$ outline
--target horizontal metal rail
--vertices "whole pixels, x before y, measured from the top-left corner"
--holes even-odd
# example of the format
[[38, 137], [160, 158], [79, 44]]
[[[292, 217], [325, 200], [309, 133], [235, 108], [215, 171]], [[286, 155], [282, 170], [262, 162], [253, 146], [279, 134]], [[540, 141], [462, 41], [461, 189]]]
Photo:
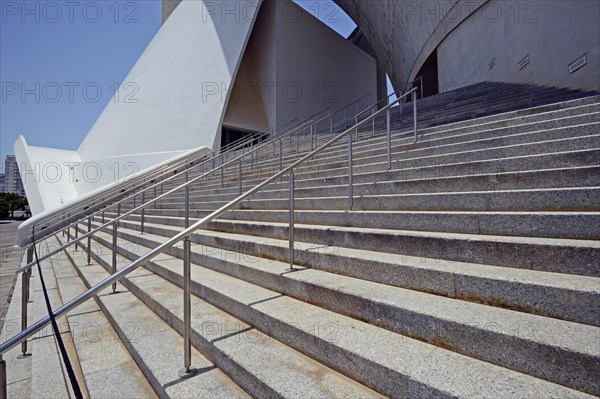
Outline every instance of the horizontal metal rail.
[[[204, 173], [174, 188], [159, 195], [124, 213], [94, 229], [84, 234], [73, 239], [59, 248], [39, 258], [41, 262], [61, 252], [65, 249], [76, 244], [108, 227], [115, 224], [133, 214], [144, 209], [158, 201], [165, 198], [174, 193], [220, 170], [237, 163], [247, 156], [251, 154], [250, 151], [222, 164], [214, 169]], [[310, 125], [313, 121], [307, 121], [302, 125], [290, 131], [283, 136], [279, 136], [276, 140], [282, 139], [298, 130], [305, 128]], [[17, 274], [26, 271], [35, 265], [36, 261], [32, 261], [18, 268], [15, 272]], [[251, 151], [255, 152], [272, 144], [270, 141], [255, 149]], [[66, 228], [74, 227], [82, 222], [79, 220], [65, 227]], [[144, 190], [135, 194], [136, 196], [155, 187], [151, 186]], [[171, 180], [179, 176], [174, 175], [167, 180]], [[129, 197], [118, 203], [134, 198]], [[189, 169], [181, 173], [189, 173]], [[155, 184], [158, 185], [165, 183], [163, 182]], [[113, 204], [112, 206], [119, 204]]]
[[[127, 275], [148, 262], [182, 240], [188, 238], [198, 230], [261, 190], [266, 186], [277, 181], [283, 176], [289, 173], [293, 173], [294, 169], [305, 162], [321, 153], [343, 138], [350, 135], [350, 144], [352, 132], [379, 115], [387, 111], [406, 96], [414, 92], [414, 88], [377, 112], [331, 139], [320, 147], [310, 152], [243, 194], [182, 231], [125, 267], [100, 282], [54, 311], [54, 317], [59, 318], [82, 303], [90, 299], [104, 289], [115, 283]], [[45, 327], [50, 320], [50, 316], [46, 316], [29, 327], [0, 345], [0, 356], [9, 350]], [[195, 178], [170, 191], [171, 193], [189, 186], [200, 178]], [[189, 328], [189, 319], [185, 322], [185, 328]], [[96, 231], [105, 228], [107, 224], [94, 230]], [[230, 165], [237, 161], [233, 160], [226, 164]], [[267, 143], [259, 148], [271, 144]], [[134, 213], [133, 209], [128, 214]], [[79, 240], [87, 236], [83, 235]], [[235, 159], [240, 159], [243, 155]]]

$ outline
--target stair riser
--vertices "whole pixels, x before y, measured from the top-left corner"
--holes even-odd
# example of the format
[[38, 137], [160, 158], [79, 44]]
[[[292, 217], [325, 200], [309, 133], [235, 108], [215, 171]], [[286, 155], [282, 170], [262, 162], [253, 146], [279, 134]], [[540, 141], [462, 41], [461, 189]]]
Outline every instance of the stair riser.
[[[600, 147], [600, 137], [584, 137], [572, 139], [531, 144], [511, 147], [490, 149], [406, 160], [393, 160], [391, 169], [398, 170], [429, 167], [433, 169], [440, 168], [447, 168], [446, 164], [461, 164], [463, 173], [472, 173], [479, 170], [466, 166], [467, 163], [483, 163], [492, 160], [521, 157], [517, 159], [508, 161], [515, 163], [510, 170], [526, 170], [562, 167], [562, 164], [553, 162], [549, 165], [537, 167], [530, 165], [535, 162], [536, 158], [545, 154], [567, 152], [568, 157], [571, 151], [586, 151]], [[347, 163], [326, 163], [306, 169], [301, 168], [296, 174], [298, 179], [329, 179], [347, 175]], [[245, 187], [253, 186], [279, 171], [279, 166], [267, 169], [263, 168], [261, 172], [250, 175], [246, 171], [242, 178]], [[381, 156], [379, 161], [368, 165], [354, 165], [353, 174], [380, 172], [387, 170], [387, 161]], [[238, 177], [237, 173], [226, 177], [225, 183], [237, 187]], [[592, 155], [592, 163], [582, 165], [574, 164], [568, 164], [564, 166], [588, 166], [597, 164], [597, 153]], [[220, 186], [220, 176], [216, 180]], [[205, 183], [203, 187], [211, 187]]]
[[[367, 260], [363, 258], [341, 255], [336, 247], [303, 248], [304, 244], [297, 244], [295, 258], [297, 263], [307, 267], [384, 284], [450, 297], [455, 297], [465, 300], [592, 325], [600, 325], [600, 305], [596, 294], [579, 291], [567, 290], [550, 286], [495, 279], [485, 276], [463, 273], [458, 263], [456, 269], [426, 268], [425, 259], [415, 261], [404, 255], [401, 263], [388, 263], [382, 260]], [[286, 244], [272, 240], [259, 244], [249, 241], [240, 241], [218, 238], [214, 247], [203, 245], [194, 249], [200, 258], [194, 258], [198, 264], [210, 265], [209, 258], [219, 258], [227, 261], [227, 251], [235, 251], [240, 255], [244, 254], [284, 262], [288, 261], [289, 252]], [[151, 247], [151, 241], [125, 233], [119, 233], [122, 238]], [[219, 268], [222, 272], [230, 273], [236, 268]]]
[[[422, 397], [451, 398], [441, 392], [423, 384], [413, 381], [405, 376], [340, 348], [333, 342], [328, 342], [328, 336], [316, 337], [309, 333], [311, 326], [289, 325], [256, 310], [195, 282], [192, 282], [192, 294], [224, 310], [233, 316], [253, 326], [262, 332], [331, 368], [389, 397]], [[232, 361], [227, 354], [221, 353], [196, 330], [192, 330], [191, 339], [194, 346], [254, 397], [280, 398], [281, 396], [271, 390], [260, 381], [248, 381], [248, 386], [244, 385], [245, 370], [229, 366]], [[123, 279], [122, 284], [142, 301], [162, 319], [181, 334], [183, 323], [180, 316], [170, 312], [151, 296], [136, 286], [134, 280]], [[162, 278], [172, 279], [175, 284], [181, 286], [181, 277], [170, 273], [166, 273]], [[101, 261], [106, 269], [110, 266]], [[236, 326], [225, 326], [225, 328], [231, 328]]]
[[[449, 323], [441, 318], [415, 313], [405, 309], [374, 302], [368, 299], [326, 289], [326, 288], [263, 273], [248, 276], [247, 269], [235, 274], [243, 274], [245, 280], [275, 291], [390, 330], [426, 342], [443, 346], [463, 354], [542, 378], [569, 385], [577, 389], [594, 390], [598, 388], [588, 384], [596, 377], [594, 367], [598, 359], [548, 346], [540, 347], [529, 342], [527, 334], [536, 334], [535, 325], [525, 326], [514, 326], [502, 325], [502, 321], [495, 321], [491, 329], [490, 325], [478, 326], [471, 326]], [[194, 283], [193, 293], [201, 298], [247, 322], [256, 321], [256, 316], [251, 308], [239, 303], [235, 304], [232, 300], [197, 283]], [[149, 269], [176, 284], [181, 285], [181, 278], [156, 264], [152, 264]], [[216, 269], [231, 269], [239, 267], [234, 263], [215, 261], [210, 267]], [[195, 254], [193, 262], [206, 265], [207, 258], [199, 254]], [[170, 254], [180, 258], [184, 257], [180, 248], [171, 248]], [[124, 251], [123, 255], [133, 260], [138, 257], [135, 253]], [[511, 335], [510, 328], [517, 329], [516, 336]], [[485, 345], [474, 346], [472, 342], [481, 342]], [[573, 365], [579, 366], [575, 371]]]
[[[411, 133], [396, 134], [392, 138], [392, 154], [402, 153], [408, 149], [417, 154], [427, 148], [427, 154], [433, 154], [444, 150], [443, 146], [456, 145], [456, 151], [466, 151], [488, 143], [486, 147], [521, 144], [529, 142], [554, 140], [574, 136], [573, 126], [598, 123], [600, 119], [598, 112], [559, 119], [494, 128], [483, 125], [466, 132], [462, 129], [445, 131], [441, 133], [432, 133], [420, 132], [418, 144], [412, 144], [413, 137]], [[386, 154], [387, 138], [385, 138], [385, 131], [376, 131], [375, 136], [370, 135], [354, 145], [354, 150], [357, 162], [360, 163], [361, 159]], [[341, 140], [340, 144], [327, 150], [321, 157], [333, 161], [346, 161], [346, 147]], [[273, 146], [267, 146], [255, 155], [255, 166], [269, 165], [270, 161], [273, 157]], [[310, 136], [297, 138], [301, 141], [298, 148], [295, 138], [284, 161], [299, 148], [302, 152], [310, 148]], [[319, 137], [319, 142], [324, 142], [323, 137]], [[598, 131], [597, 125], [592, 125], [597, 127], [591, 131]], [[278, 149], [276, 145], [276, 153], [278, 154]]]
[[[216, 346], [196, 331], [192, 331], [191, 341], [193, 346], [217, 367], [226, 374], [239, 386], [254, 397], [284, 398], [275, 391], [264, 382], [249, 372], [231, 358], [228, 353], [223, 352]], [[131, 281], [125, 278], [118, 281], [147, 306], [166, 323], [181, 335], [183, 335], [183, 322], [179, 315], [175, 315]], [[103, 258], [92, 251], [92, 258], [109, 272], [111, 271], [111, 267]], [[107, 316], [116, 330], [121, 330], [121, 328], [112, 316]], [[127, 335], [120, 338], [125, 342], [128, 340]], [[181, 286], [181, 277], [179, 283]]]
[[[385, 187], [389, 184], [401, 184], [395, 193], [411, 193], [460, 191], [461, 187], [486, 187], [487, 183], [478, 183], [476, 179], [481, 179], [483, 175], [493, 175], [501, 173], [511, 173], [511, 175], [488, 176], [493, 181], [497, 181], [494, 190], [521, 188], [538, 188], [596, 186], [599, 179], [596, 165], [590, 171], [584, 170], [580, 175], [579, 171], [564, 171], [565, 175], [561, 177], [557, 172], [543, 170], [553, 168], [587, 167], [600, 163], [600, 150], [582, 150], [582, 151], [559, 153], [520, 158], [499, 159], [458, 164], [445, 165], [359, 174], [354, 175], [355, 190], [357, 194], [362, 194], [363, 183], [376, 186], [380, 181]], [[191, 197], [209, 198], [213, 195], [238, 194], [237, 184], [221, 188], [220, 181], [201, 183], [200, 188], [191, 187]], [[306, 188], [311, 188], [317, 192], [330, 186], [347, 184], [347, 176], [319, 179], [306, 175], [304, 179], [296, 179], [295, 186], [300, 191]], [[540, 186], [531, 187], [520, 186], [521, 176], [519, 172], [530, 174], [540, 172], [539, 179], [530, 178]], [[267, 191], [288, 190], [288, 181], [272, 183], [267, 187]], [[448, 190], [441, 178], [455, 177], [465, 183], [450, 185], [457, 190]], [[170, 202], [183, 196], [177, 192], [159, 202]], [[261, 180], [244, 181], [244, 188], [248, 189], [252, 184], [257, 185]], [[419, 183], [420, 179], [433, 179]], [[340, 171], [346, 173], [347, 167]], [[162, 192], [158, 188], [157, 195]], [[442, 188], [437, 190], [439, 184]]]
[[[487, 214], [445, 214], [365, 213], [358, 212], [348, 213], [306, 212], [296, 212], [295, 219], [296, 224], [313, 225], [327, 225], [345, 227], [355, 227], [455, 233], [556, 238], [570, 238], [592, 240], [600, 239], [600, 213], [571, 215], [548, 215], [526, 214], [519, 215]], [[227, 212], [221, 218], [238, 221], [286, 223], [289, 221], [289, 212], [277, 212], [272, 210], [259, 212], [233, 211]], [[147, 215], [144, 220], [148, 223], [156, 223], [184, 227], [184, 212], [179, 211], [181, 219], [166, 219], [159, 216]], [[191, 217], [199, 219], [208, 216], [209, 212], [192, 212]], [[139, 222], [141, 218], [137, 215], [130, 218]]]
[[[494, 211], [582, 211], [597, 211], [600, 207], [600, 196], [597, 189], [566, 189], [562, 190], [489, 192], [475, 193], [442, 193], [420, 194], [390, 196], [354, 197], [352, 209], [356, 211]], [[295, 201], [295, 210], [350, 210], [349, 198], [300, 198]], [[289, 210], [289, 201], [285, 199], [276, 199], [262, 200], [247, 200], [240, 205], [240, 209], [249, 210], [266, 210], [270, 209], [279, 210]], [[229, 200], [220, 202], [193, 202], [191, 208], [214, 210], [229, 203]], [[183, 203], [165, 203], [160, 205], [163, 209], [183, 209]]]
[[[445, 134], [452, 134], [456, 137], [427, 138], [427, 134], [423, 133], [421, 140], [427, 140], [414, 146], [410, 146], [411, 149], [417, 149], [424, 146], [430, 147], [434, 145], [449, 144], [454, 142], [459, 143], [473, 138], [482, 139], [488, 136], [495, 137], [501, 134], [506, 134], [507, 129], [498, 129], [496, 130], [480, 132], [476, 134], [466, 135], [461, 131], [456, 132], [445, 132]], [[370, 140], [368, 143], [357, 143], [355, 147], [355, 163], [360, 164], [362, 157], [373, 155], [385, 155], [385, 139], [378, 138]], [[570, 121], [571, 125], [580, 122], [598, 119], [597, 115], [580, 116], [572, 118], [550, 122], [543, 124], [519, 126], [510, 128], [513, 132], [526, 131], [542, 130], [556, 126], [557, 127], [563, 125]], [[541, 134], [547, 141], [553, 138], [571, 137], [572, 133], [563, 129], [548, 132], [544, 131], [530, 135], [532, 139]], [[346, 158], [346, 146], [343, 144], [332, 148], [322, 156], [333, 161], [334, 155], [339, 157], [340, 161], [344, 162]], [[521, 142], [527, 138], [517, 136], [512, 139], [508, 137], [504, 139], [506, 143], [511, 140], [517, 140], [517, 142]], [[406, 147], [394, 145], [393, 152], [404, 151]], [[263, 165], [269, 165], [272, 161], [267, 160], [260, 162], [256, 162], [256, 166]], [[394, 137], [395, 142], [406, 134], [402, 134]], [[200, 173], [192, 172], [191, 176], [196, 177]], [[272, 147], [267, 145], [266, 150], [270, 152]], [[289, 155], [286, 155], [285, 161], [288, 160]], [[278, 164], [278, 156], [274, 163]], [[309, 166], [312, 162], [308, 162], [305, 166]], [[460, 133], [464, 135], [455, 136], [457, 133]], [[408, 141], [412, 140], [412, 137], [408, 137]]]
[[[547, 153], [561, 152], [582, 150], [600, 147], [600, 139], [598, 135], [598, 128], [589, 126], [585, 128], [575, 129], [569, 132], [570, 136], [566, 138], [551, 141], [540, 138], [544, 141], [509, 144], [509, 146], [497, 146], [487, 141], [466, 144], [462, 146], [446, 146], [435, 148], [427, 148], [426, 152], [420, 151], [398, 152], [393, 154], [392, 168], [395, 169], [438, 165], [520, 156], [529, 156]], [[319, 179], [334, 176], [337, 170], [347, 170], [347, 155], [338, 160], [330, 158], [321, 157], [297, 168], [295, 173], [300, 177], [307, 174], [318, 173]], [[353, 159], [355, 173], [361, 173], [379, 171], [387, 167], [387, 156], [384, 149], [379, 155], [360, 157], [359, 153]], [[279, 160], [268, 163], [261, 167], [257, 165], [253, 168], [245, 166], [242, 180], [266, 179], [279, 170]], [[237, 169], [230, 170], [225, 181], [237, 182]], [[220, 182], [220, 171], [216, 176]], [[407, 154], [399, 158], [400, 153]]]
[[[356, 196], [367, 195], [382, 195], [420, 193], [511, 190], [600, 186], [600, 166], [586, 168], [550, 170], [518, 173], [479, 175], [470, 175], [452, 178], [423, 176], [429, 180], [409, 180], [417, 176], [403, 177], [399, 172], [396, 176], [397, 180], [373, 179], [367, 184], [357, 182], [354, 186], [354, 192]], [[343, 184], [334, 186], [328, 185], [318, 186], [319, 181], [313, 181], [313, 186], [307, 186], [309, 182], [305, 181], [303, 185], [296, 185], [295, 198], [325, 197], [346, 196], [348, 191], [348, 186]], [[190, 201], [215, 201], [232, 200], [237, 197], [237, 191], [223, 189], [224, 193], [215, 193], [219, 190], [209, 190], [205, 193], [190, 196]], [[280, 184], [274, 184], [268, 187], [268, 191], [262, 191], [254, 195], [253, 199], [285, 198], [289, 196], [288, 182]], [[163, 203], [174, 202], [180, 202], [184, 197], [172, 195]]]
[[[313, 229], [295, 226], [295, 237], [297, 241], [329, 246], [369, 250], [376, 248], [380, 252], [460, 262], [485, 264], [526, 269], [598, 277], [600, 276], [600, 249], [593, 247], [580, 247], [517, 243], [497, 241], [485, 241], [413, 235], [400, 235], [384, 233], [365, 233], [361, 232]], [[245, 234], [263, 237], [267, 243], [270, 238], [284, 240], [288, 239], [288, 228], [284, 227], [237, 224], [215, 221], [207, 229], [236, 234]], [[219, 248], [218, 239], [208, 235], [196, 234], [194, 239], [196, 243]], [[170, 229], [147, 226], [145, 230], [149, 233], [171, 237], [173, 233]], [[136, 223], [123, 222], [123, 226], [136, 230], [140, 229]]]

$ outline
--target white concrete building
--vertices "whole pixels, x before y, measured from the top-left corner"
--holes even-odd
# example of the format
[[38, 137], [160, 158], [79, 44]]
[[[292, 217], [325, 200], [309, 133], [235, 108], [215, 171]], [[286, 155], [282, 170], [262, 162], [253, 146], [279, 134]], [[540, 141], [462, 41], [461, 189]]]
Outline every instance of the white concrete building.
[[[377, 67], [374, 59], [289, 0], [280, 1], [245, 0], [234, 2], [183, 1], [163, 25], [125, 79], [139, 86], [137, 103], [110, 101], [76, 151], [36, 147], [28, 144], [23, 136], [19, 137], [14, 147], [34, 216], [43, 217], [110, 189], [132, 175], [146, 172], [173, 162], [218, 150], [235, 136], [277, 127], [295, 120], [301, 120], [326, 109], [335, 110], [363, 97], [363, 109], [377, 98]], [[35, 217], [29, 223], [36, 223]]]

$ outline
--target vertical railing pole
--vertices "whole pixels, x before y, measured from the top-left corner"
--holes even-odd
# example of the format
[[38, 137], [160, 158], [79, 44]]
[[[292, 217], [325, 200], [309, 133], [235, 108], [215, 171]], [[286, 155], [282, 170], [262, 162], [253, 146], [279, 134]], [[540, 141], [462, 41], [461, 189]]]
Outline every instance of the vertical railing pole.
[[191, 368], [191, 242], [189, 237], [185, 237], [183, 245], [184, 254], [183, 259], [184, 264], [183, 271], [183, 300], [184, 304], [183, 315], [183, 327], [184, 349], [184, 368], [179, 373], [179, 378], [189, 378], [193, 376], [197, 373], [196, 369]]
[[[154, 198], [158, 197], [157, 196], [157, 188], [155, 185], [154, 190]], [[154, 204], [154, 209], [157, 209], [157, 205], [158, 201], [155, 201]]]
[[[87, 264], [90, 265], [91, 265], [91, 235], [87, 237], [87, 250], [88, 248], [87, 257]], [[92, 222], [92, 217], [91, 215], [88, 219], [88, 227], [87, 231], [88, 233], [91, 232]]]
[[[117, 217], [120, 217], [121, 213], [121, 203], [119, 203], [117, 207]], [[117, 222], [117, 227], [119, 224], [119, 222]]]
[[0, 353], [0, 398], [4, 399], [8, 397], [7, 394], [7, 382], [6, 367], [6, 363], [3, 359], [2, 355]]
[[295, 199], [294, 186], [294, 172], [295, 171], [291, 170], [289, 176], [289, 263], [289, 267], [288, 271], [295, 271], [294, 266], [295, 261], [294, 256], [294, 224], [295, 220], [294, 213], [294, 203]]
[[224, 169], [222, 166], [221, 171], [221, 188], [224, 188]]
[[[184, 189], [185, 205], [185, 228], [187, 229], [189, 226], [189, 214], [190, 206], [189, 208], [190, 196], [190, 190], [189, 185], [186, 185]], [[186, 171], [185, 175], [186, 183], [189, 181], [189, 175], [187, 171]]]
[[[142, 208], [141, 211], [141, 226], [140, 224], [141, 229], [141, 233], [142, 235], [144, 234], [145, 226], [145, 208]], [[142, 201], [141, 199], [142, 205], [145, 203], [145, 192], [142, 192]]]
[[314, 134], [313, 130], [313, 126], [311, 123], [310, 130], [311, 146], [311, 151], [315, 150], [314, 149], [314, 137], [313, 139]]
[[330, 117], [330, 134], [333, 135], [333, 113]]
[[240, 159], [238, 163], [238, 192], [240, 196], [242, 193], [242, 160]]
[[417, 95], [415, 90], [413, 93], [413, 115], [414, 135], [414, 143], [417, 143], [418, 139], [417, 122]]
[[102, 224], [105, 224], [105, 211], [102, 211]]
[[348, 136], [348, 181], [349, 209], [352, 210], [353, 208], [353, 173], [352, 150], [352, 135], [351, 132]]
[[283, 168], [282, 156], [283, 152], [282, 147], [282, 139], [280, 139], [279, 142], [279, 162], [280, 170], [284, 169]]
[[136, 206], [136, 199], [137, 195], [138, 194], [134, 195], [133, 200], [133, 208], [137, 207]]
[[[357, 127], [356, 129], [356, 142], [360, 141], [359, 140], [359, 131]], [[355, 118], [355, 125], [358, 124], [358, 119], [359, 119], [357, 115]]]
[[347, 108], [344, 110], [345, 114], [345, 118], [344, 116], [345, 122], [344, 124], [345, 128], [343, 129], [347, 130], [347, 126], [348, 114], [347, 116], [348, 112], [348, 110]]
[[386, 118], [387, 140], [387, 153], [388, 167], [388, 171], [391, 170], [392, 163], [391, 150], [391, 144], [392, 140], [391, 131], [391, 112], [389, 108], [388, 109], [386, 113]]
[[[114, 223], [113, 225], [112, 236], [112, 270], [111, 274], [115, 274], [117, 271], [117, 235], [118, 223]], [[115, 282], [112, 284], [112, 288], [113, 294], [116, 293], [117, 283]]]
[[[22, 273], [21, 312], [21, 331], [26, 330], [28, 325], [28, 305], [30, 288], [30, 284], [31, 268]], [[26, 339], [21, 342], [21, 353], [18, 357], [18, 359], [24, 359], [32, 355], [28, 352], [28, 344]], [[26, 256], [26, 260], [28, 264], [32, 262], [34, 257], [33, 246], [30, 246], [27, 250]]]
[[[73, 238], [77, 239], [78, 237], [79, 225], [77, 222], [74, 227], [75, 231], [75, 237]], [[75, 251], [79, 251], [78, 250], [79, 243], [77, 241], [75, 244]]]
[[372, 115], [372, 135], [374, 138], [375, 134], [375, 117], [373, 117], [374, 113], [375, 115], [376, 110], [377, 109], [373, 108]]

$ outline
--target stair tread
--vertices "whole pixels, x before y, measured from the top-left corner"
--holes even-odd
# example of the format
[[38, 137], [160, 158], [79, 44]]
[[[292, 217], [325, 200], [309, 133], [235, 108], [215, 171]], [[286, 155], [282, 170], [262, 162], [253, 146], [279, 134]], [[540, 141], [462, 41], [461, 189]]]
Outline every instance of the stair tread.
[[[429, 344], [396, 334], [392, 332], [324, 309], [236, 279], [205, 269], [200, 274], [196, 266], [192, 272], [192, 279], [209, 288], [222, 290], [225, 296], [286, 323], [308, 329], [308, 323], [335, 323], [340, 333], [335, 345], [360, 356], [371, 360], [418, 380], [425, 377], [420, 373], [423, 360], [443, 374], [442, 370], [452, 370], [453, 381], [461, 383], [446, 385], [449, 381], [433, 381], [426, 377], [424, 383], [442, 384], [441, 389], [462, 396], [477, 394], [484, 397], [493, 396], [490, 387], [497, 397], [499, 387], [509, 384], [514, 391], [509, 394], [519, 397], [533, 395], [531, 389], [538, 390], [537, 397], [548, 394], [547, 389], [553, 394], [573, 395], [575, 392], [554, 384], [523, 374], [471, 358], [440, 348], [435, 349]], [[182, 264], [181, 260], [163, 254], [156, 262], [181, 273]], [[486, 380], [491, 379], [495, 382], [490, 385], [480, 383], [481, 379]], [[589, 351], [589, 340], [582, 345]], [[382, 343], [374, 347], [373, 342]], [[470, 391], [476, 385], [476, 391]]]
[[[262, 333], [258, 333], [250, 326], [197, 297], [192, 297], [192, 328], [203, 336], [220, 351], [265, 383], [274, 391], [286, 397], [306, 397], [359, 398], [380, 396], [370, 390], [282, 344]], [[142, 267], [130, 274], [127, 278], [151, 296], [176, 317], [181, 317], [182, 312], [181, 289]], [[121, 305], [121, 312], [115, 311], [115, 317], [120, 313], [127, 314], [131, 311], [126, 303]], [[109, 274], [98, 266], [98, 273], [106, 276]], [[181, 353], [181, 343], [178, 349], [172, 349], [169, 353]], [[119, 268], [128, 264], [128, 262], [119, 262]], [[110, 254], [100, 256], [110, 261]], [[198, 368], [198, 362], [194, 358], [194, 366]], [[215, 331], [214, 326], [223, 327]], [[246, 335], [242, 339], [237, 335]], [[210, 393], [215, 398], [215, 392]]]

